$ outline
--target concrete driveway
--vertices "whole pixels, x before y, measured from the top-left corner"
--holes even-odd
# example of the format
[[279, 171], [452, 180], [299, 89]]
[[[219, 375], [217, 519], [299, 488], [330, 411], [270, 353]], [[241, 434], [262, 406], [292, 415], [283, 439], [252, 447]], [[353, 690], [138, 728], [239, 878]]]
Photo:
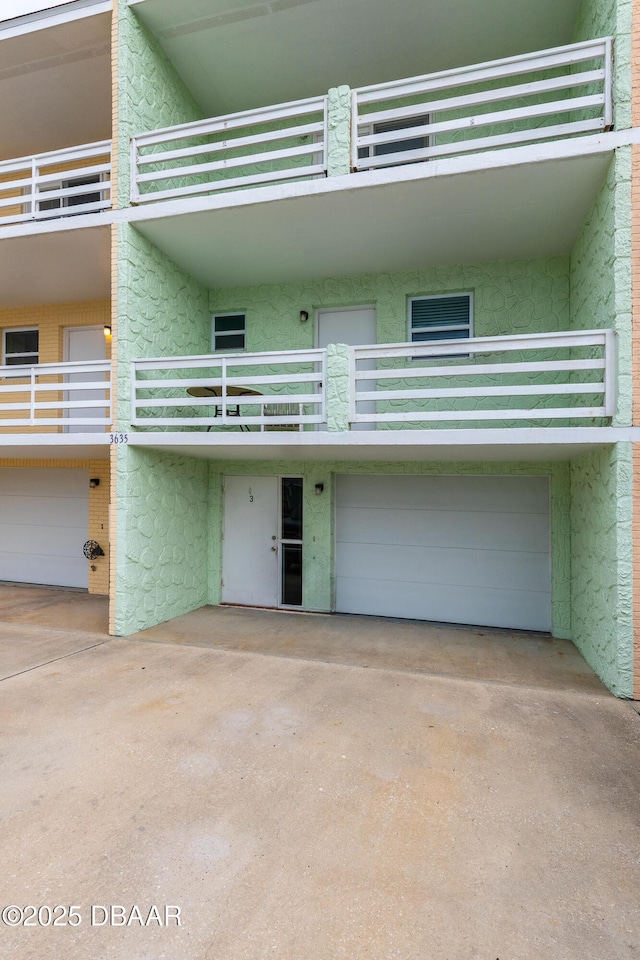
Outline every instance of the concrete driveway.
[[[122, 640], [16, 622], [0, 629], [4, 677], [0, 687], [2, 775], [0, 779], [1, 907], [16, 906], [0, 923], [0, 955], [21, 960], [112, 958], [116, 960], [392, 960], [541, 960], [635, 960], [640, 939], [640, 718], [634, 708], [609, 696], [586, 668], [561, 680], [564, 655], [529, 657], [526, 684], [453, 674], [439, 676], [383, 656], [385, 630], [389, 648], [400, 643], [398, 625], [378, 622], [373, 633], [380, 662], [366, 666], [251, 650], [222, 649], [194, 635], [191, 645], [183, 620], [171, 635]], [[253, 644], [294, 617], [257, 614]], [[60, 907], [57, 926], [48, 926], [49, 914], [24, 907]]]

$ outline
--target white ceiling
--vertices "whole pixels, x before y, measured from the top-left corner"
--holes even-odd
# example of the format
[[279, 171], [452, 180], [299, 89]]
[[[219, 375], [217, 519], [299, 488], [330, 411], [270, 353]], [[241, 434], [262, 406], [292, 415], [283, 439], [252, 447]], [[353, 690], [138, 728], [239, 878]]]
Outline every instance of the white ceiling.
[[106, 225], [102, 227], [72, 229], [0, 239], [0, 307], [11, 307], [110, 298], [110, 227]]
[[359, 86], [429, 73], [570, 42], [581, 0], [466, 0], [454, 3], [449, 0], [179, 0], [129, 0], [130, 4], [161, 41], [169, 57], [207, 116], [325, 94], [330, 87], [344, 84]]
[[111, 97], [110, 14], [101, 14], [3, 39], [0, 44], [0, 159], [10, 159], [110, 138], [112, 122]]
[[[377, 173], [378, 185], [364, 186], [367, 174], [340, 178], [341, 190], [327, 180], [301, 185], [299, 197], [250, 203], [249, 193], [234, 195], [234, 205], [134, 222], [137, 229], [208, 288], [278, 283], [316, 278], [408, 270], [425, 266], [562, 255], [570, 252], [611, 160], [607, 153], [445, 176], [420, 178], [422, 164], [411, 167], [412, 180], [397, 182], [393, 169]], [[154, 216], [152, 208], [135, 215]]]

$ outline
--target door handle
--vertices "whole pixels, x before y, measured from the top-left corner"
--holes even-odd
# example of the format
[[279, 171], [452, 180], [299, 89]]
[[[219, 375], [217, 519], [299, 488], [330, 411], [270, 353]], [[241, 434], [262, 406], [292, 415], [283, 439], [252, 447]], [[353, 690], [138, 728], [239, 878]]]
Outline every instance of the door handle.
[[277, 553], [278, 548], [275, 545], [271, 547], [271, 551]]

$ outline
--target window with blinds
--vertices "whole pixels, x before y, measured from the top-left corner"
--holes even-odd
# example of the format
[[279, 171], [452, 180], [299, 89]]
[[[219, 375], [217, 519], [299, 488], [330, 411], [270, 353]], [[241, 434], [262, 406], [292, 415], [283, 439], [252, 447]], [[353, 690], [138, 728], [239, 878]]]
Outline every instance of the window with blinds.
[[411, 342], [429, 342], [454, 339], [467, 339], [471, 336], [472, 314], [472, 294], [439, 295], [409, 298], [409, 338]]

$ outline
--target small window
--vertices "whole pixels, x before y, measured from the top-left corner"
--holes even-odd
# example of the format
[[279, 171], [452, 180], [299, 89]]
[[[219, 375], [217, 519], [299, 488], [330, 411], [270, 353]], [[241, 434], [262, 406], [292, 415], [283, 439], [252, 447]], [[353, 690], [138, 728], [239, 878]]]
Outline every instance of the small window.
[[[415, 137], [376, 144], [372, 147], [367, 146], [358, 149], [358, 158], [363, 159], [425, 149], [431, 144], [428, 135], [421, 135]], [[415, 117], [404, 118], [393, 121], [375, 123], [366, 131], [366, 135], [379, 134], [423, 126], [427, 127], [430, 121], [429, 114]], [[421, 158], [408, 160], [396, 159], [392, 165], [421, 162]], [[377, 166], [378, 170], [383, 165]]]
[[39, 333], [37, 329], [17, 329], [4, 331], [3, 354], [3, 361], [5, 365], [37, 364], [39, 360]]
[[214, 351], [236, 351], [245, 349], [245, 337], [246, 319], [244, 313], [235, 313], [231, 314], [217, 314], [212, 317], [212, 347]]
[[[77, 193], [66, 197], [60, 197], [50, 200], [38, 200], [38, 210], [44, 212], [74, 206], [83, 206], [100, 202], [102, 198], [102, 192]], [[78, 187], [91, 186], [102, 182], [101, 174], [72, 178], [49, 184], [41, 189], [41, 194], [46, 194], [47, 190], [51, 191]]]
[[409, 337], [411, 342], [429, 342], [458, 339], [468, 339], [471, 335], [472, 313], [472, 294], [463, 294], [409, 298]]

